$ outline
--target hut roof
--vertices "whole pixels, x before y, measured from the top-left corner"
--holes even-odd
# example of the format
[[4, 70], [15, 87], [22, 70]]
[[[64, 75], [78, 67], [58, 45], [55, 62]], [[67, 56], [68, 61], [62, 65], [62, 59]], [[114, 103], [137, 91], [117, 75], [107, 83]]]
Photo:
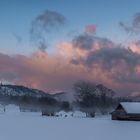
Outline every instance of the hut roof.
[[140, 114], [140, 102], [122, 102], [120, 103], [126, 112], [132, 114]]

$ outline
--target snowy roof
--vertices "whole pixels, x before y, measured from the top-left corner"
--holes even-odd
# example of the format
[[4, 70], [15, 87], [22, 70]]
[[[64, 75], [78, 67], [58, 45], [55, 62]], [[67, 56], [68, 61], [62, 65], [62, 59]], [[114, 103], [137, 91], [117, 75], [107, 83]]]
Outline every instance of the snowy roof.
[[120, 103], [127, 113], [138, 114], [140, 113], [140, 102], [124, 102]]

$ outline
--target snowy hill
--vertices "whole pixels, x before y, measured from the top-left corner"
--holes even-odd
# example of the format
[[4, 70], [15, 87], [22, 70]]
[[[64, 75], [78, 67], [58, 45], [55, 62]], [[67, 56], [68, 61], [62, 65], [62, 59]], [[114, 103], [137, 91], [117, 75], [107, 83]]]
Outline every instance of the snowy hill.
[[58, 102], [53, 98], [53, 96], [44, 92], [39, 90], [26, 87], [22, 86], [14, 85], [0, 85], [0, 103], [3, 104], [14, 104], [19, 106], [23, 108], [21, 109], [28, 110], [41, 110], [41, 108], [42, 108], [49, 105], [51, 106], [55, 105], [53, 106], [57, 105]]
[[[43, 91], [36, 89], [29, 88], [24, 86], [14, 85], [0, 85], [0, 95], [18, 96], [27, 96], [40, 98], [41, 97], [48, 97], [53, 98], [59, 101], [71, 101], [75, 100], [76, 95], [75, 94], [75, 93], [60, 92], [53, 94], [49, 94]], [[109, 89], [104, 86], [100, 84], [95, 87], [95, 89], [94, 93], [100, 96], [101, 94], [105, 94], [109, 96], [111, 96], [115, 94], [115, 92], [113, 90]]]
[[47, 94], [47, 93], [40, 90], [30, 88], [22, 86], [14, 85], [0, 85], [0, 95], [4, 95], [15, 96], [27, 96], [40, 98], [41, 97], [53, 97], [49, 94]]

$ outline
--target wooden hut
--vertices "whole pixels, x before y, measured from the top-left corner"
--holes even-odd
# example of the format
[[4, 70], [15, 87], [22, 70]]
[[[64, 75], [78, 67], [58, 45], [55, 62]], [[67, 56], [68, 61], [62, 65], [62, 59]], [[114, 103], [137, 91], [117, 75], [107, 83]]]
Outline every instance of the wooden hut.
[[138, 102], [121, 102], [117, 107], [111, 114], [112, 114], [112, 120], [127, 120], [140, 121], [140, 103]]

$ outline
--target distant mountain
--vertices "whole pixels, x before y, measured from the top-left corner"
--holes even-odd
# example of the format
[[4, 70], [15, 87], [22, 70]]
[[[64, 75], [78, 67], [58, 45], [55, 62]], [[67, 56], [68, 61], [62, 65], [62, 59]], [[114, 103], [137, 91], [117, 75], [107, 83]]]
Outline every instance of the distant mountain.
[[36, 89], [29, 88], [24, 86], [14, 85], [0, 85], [0, 95], [4, 95], [15, 96], [27, 96], [40, 98], [41, 97], [52, 97], [51, 95], [43, 91]]
[[57, 100], [53, 98], [53, 96], [43, 91], [36, 89], [29, 88], [24, 86], [14, 85], [2, 85], [1, 83], [0, 88], [0, 104], [4, 104], [5, 105], [10, 104], [14, 104], [20, 107], [20, 109], [24, 111], [28, 110], [33, 111], [40, 111], [40, 110], [48, 108], [48, 106], [55, 107], [59, 105], [58, 101]]
[[[41, 97], [51, 98], [61, 102], [62, 101], [67, 101], [71, 102], [76, 100], [77, 95], [75, 94], [78, 94], [73, 92], [69, 93], [65, 92], [60, 92], [53, 94], [49, 94], [43, 91], [36, 89], [29, 88], [24, 86], [16, 85], [2, 85], [1, 83], [0, 88], [0, 95], [13, 96], [18, 96], [20, 97], [25, 96], [30, 97], [43, 98]], [[116, 94], [115, 93], [114, 91], [108, 88], [101, 84], [97, 85], [96, 85], [93, 93], [98, 96], [102, 96], [100, 95], [105, 94], [107, 96], [111, 96], [111, 97]]]
[[73, 101], [73, 94], [64, 92], [60, 92], [53, 94], [49, 94], [43, 91], [36, 89], [29, 88], [24, 86], [18, 85], [2, 85], [1, 83], [0, 88], [0, 96], [11, 96], [26, 97], [24, 96], [28, 97], [43, 98], [49, 98], [59, 101], [59, 102], [64, 101]]
[[[78, 95], [79, 94], [74, 92], [68, 93], [64, 92], [60, 92], [53, 94], [49, 94], [43, 91], [36, 89], [29, 88], [24, 86], [14, 85], [2, 85], [1, 83], [0, 88], [0, 104], [4, 104], [5, 105], [10, 104], [14, 104], [19, 106], [21, 110], [26, 111], [26, 110], [37, 111], [48, 110], [46, 111], [56, 110], [67, 109], [69, 104], [65, 104], [67, 103], [63, 101], [65, 101], [69, 102], [70, 104], [74, 101], [77, 101], [79, 97]], [[112, 97], [115, 93], [113, 90], [109, 89], [103, 85], [99, 84], [101, 85], [96, 85], [91, 93], [92, 94], [94, 94], [100, 98], [98, 99], [102, 99], [101, 96], [102, 95], [110, 96]], [[76, 102], [74, 102], [74, 105], [76, 105]], [[87, 103], [90, 98], [88, 98]], [[87, 93], [87, 97], [89, 97], [88, 95]], [[90, 96], [93, 97], [95, 96]], [[93, 103], [95, 102], [94, 100]]]

